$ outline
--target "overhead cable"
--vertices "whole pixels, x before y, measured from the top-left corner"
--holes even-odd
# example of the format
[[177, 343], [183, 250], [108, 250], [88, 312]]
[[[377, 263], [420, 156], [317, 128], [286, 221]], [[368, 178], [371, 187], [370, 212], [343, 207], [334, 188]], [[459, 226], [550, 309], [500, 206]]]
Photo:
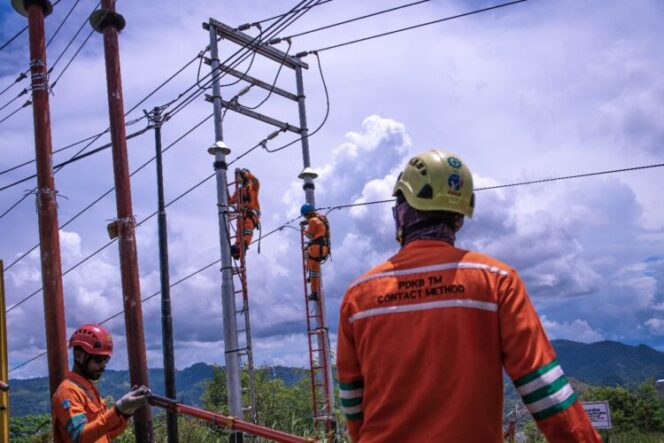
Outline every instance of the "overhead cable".
[[493, 6], [472, 11], [465, 13], [447, 17], [395, 30], [374, 35], [354, 40], [333, 45], [310, 51], [306, 51], [298, 54], [300, 56], [333, 49], [361, 42], [402, 32], [415, 29], [434, 24], [452, 20], [480, 13], [505, 7], [524, 2], [528, 0], [517, 0], [500, 4]]
[[[85, 153], [77, 155], [65, 161], [54, 165], [53, 168], [56, 169], [60, 169], [65, 166], [72, 163], [76, 162], [93, 155], [101, 152], [113, 146], [111, 142], [106, 144]], [[18, 180], [10, 184], [0, 187], [0, 192], [13, 187], [17, 185], [25, 182], [37, 177], [37, 173]], [[129, 140], [142, 134], [153, 127], [149, 126], [143, 129], [130, 134], [126, 135], [126, 140]]]
[[[58, 230], [63, 229], [70, 224], [80, 216], [89, 210], [104, 198], [114, 191], [115, 187], [112, 187], [105, 192], [59, 227]], [[210, 114], [203, 119], [163, 149], [162, 148], [162, 153], [167, 151], [211, 118], [214, 114]], [[5, 272], [10, 269], [33, 251], [39, 247], [40, 243], [38, 243], [29, 250], [17, 258], [5, 268]], [[143, 169], [153, 161], [157, 157], [153, 157], [131, 172], [130, 178]]]
[[[199, 187], [214, 177], [217, 173], [213, 173], [206, 177], [184, 191], [165, 205], [166, 208], [183, 198]], [[114, 243], [116, 239], [113, 239], [62, 273], [63, 276], [72, 271]], [[215, 114], [211, 114], [161, 151], [163, 153], [169, 149], [210, 118]], [[9, 313], [42, 291], [43, 288], [39, 288], [10, 307], [5, 312]], [[89, 209], [104, 197], [112, 192], [113, 187], [105, 193], [82, 211], [59, 228], [62, 229], [76, 218]], [[37, 243], [30, 251], [25, 253], [5, 268], [5, 271], [7, 271], [39, 246]], [[158, 210], [154, 212], [139, 221], [136, 226], [140, 226], [158, 214]], [[130, 177], [137, 173], [155, 159], [155, 156], [130, 174]], [[261, 144], [258, 143], [247, 151], [254, 149]], [[239, 159], [239, 157], [228, 163], [230, 165]]]
[[313, 5], [304, 7], [299, 9], [295, 9], [285, 13], [264, 19], [254, 22], [246, 23], [235, 28], [236, 31], [243, 31], [249, 29], [250, 27], [259, 25], [266, 22], [281, 18], [288, 14], [298, 12], [305, 10], [308, 10], [315, 7], [331, 2], [333, 0], [325, 0], [317, 3]]
[[[298, 33], [290, 35], [286, 37], [275, 39], [279, 41], [287, 39], [293, 39], [305, 35], [320, 31], [329, 29], [338, 26], [369, 18], [372, 17], [387, 13], [414, 6], [431, 1], [432, 0], [420, 0], [415, 2], [414, 2], [383, 10], [339, 22]], [[272, 40], [270, 43], [272, 44]]]
[[[318, 53], [314, 51], [314, 54], [316, 57], [321, 78], [322, 84], [324, 88], [326, 100], [326, 110], [325, 115], [323, 119], [316, 129], [312, 132], [307, 134], [306, 138], [308, 139], [320, 131], [327, 121], [329, 116], [330, 108], [330, 102], [328, 89], [326, 83], [323, 72], [322, 67]], [[270, 153], [278, 152], [292, 145], [297, 142], [302, 140], [305, 137], [300, 137], [278, 148], [272, 149], [267, 148], [267, 144], [262, 145], [263, 149]]]
[[0, 120], [0, 124], [4, 122], [10, 118], [21, 110], [31, 105], [32, 104], [32, 100], [27, 100], [25, 103]]
[[[545, 179], [520, 182], [511, 184], [477, 188], [476, 191], [489, 190], [517, 186], [527, 185], [546, 182], [593, 176], [647, 169], [663, 167], [664, 163], [602, 171]], [[320, 210], [328, 209], [330, 211], [337, 209], [341, 209], [360, 206], [365, 206], [393, 202], [395, 199], [382, 200], [316, 208]], [[175, 286], [222, 261], [218, 259], [204, 266], [175, 282], [170, 287]], [[290, 226], [290, 224], [302, 217], [295, 217], [276, 228], [261, 236], [261, 240]], [[36, 356], [9, 370], [9, 372], [13, 371], [22, 367], [46, 354], [46, 351]], [[10, 308], [5, 312], [8, 312], [22, 303], [35, 294], [32, 294]], [[100, 323], [107, 322], [123, 313], [125, 311], [120, 311]], [[143, 299], [142, 303], [157, 296], [160, 292], [159, 291]], [[252, 244], [260, 240], [256, 239], [251, 242]]]
[[[285, 23], [279, 23], [281, 19], [267, 27], [261, 35], [267, 34], [261, 41], [257, 36], [237, 50], [222, 63], [219, 64], [218, 72], [212, 70], [202, 78], [200, 80], [211, 77], [206, 83], [201, 91], [199, 84], [194, 84], [177, 97], [182, 97], [197, 86], [199, 89], [193, 92], [164, 116], [167, 119], [176, 114], [189, 105], [199, 97], [203, 95], [204, 91], [208, 87], [214, 82], [226, 75], [222, 70], [222, 65], [228, 64], [232, 67], [236, 66], [248, 58], [252, 49], [264, 44], [274, 35], [289, 26], [301, 17], [307, 11], [306, 9], [298, 15], [285, 20]], [[301, 1], [291, 12], [300, 6], [307, 1]], [[316, 1], [310, 0], [309, 5]], [[288, 12], [282, 16], [288, 15]]]

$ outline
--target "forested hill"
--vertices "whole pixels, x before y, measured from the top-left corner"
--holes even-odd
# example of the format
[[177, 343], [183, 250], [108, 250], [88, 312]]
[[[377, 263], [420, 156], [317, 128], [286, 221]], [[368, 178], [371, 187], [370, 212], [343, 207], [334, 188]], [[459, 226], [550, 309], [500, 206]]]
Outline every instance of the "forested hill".
[[565, 340], [555, 340], [553, 343], [565, 373], [590, 385], [627, 386], [633, 386], [649, 378], [658, 379], [664, 378], [664, 353], [645, 345], [632, 346], [612, 341], [606, 341], [590, 344], [586, 344]]
[[[32, 379], [10, 380], [10, 416], [18, 416], [42, 414], [50, 412], [48, 381], [47, 377], [41, 377]], [[203, 363], [197, 363], [190, 367], [176, 372], [176, 386], [179, 400], [190, 405], [202, 405], [201, 396], [205, 388], [205, 383], [213, 378], [213, 366]], [[102, 396], [112, 396], [115, 400], [128, 391], [130, 387], [128, 371], [107, 370], [98, 384]], [[277, 366], [259, 370], [267, 372], [267, 378], [280, 378], [288, 385], [294, 384], [307, 374], [303, 369]], [[164, 395], [164, 378], [162, 369], [149, 369], [149, 378], [152, 389], [157, 394]]]
[[[608, 341], [586, 344], [565, 340], [554, 340], [553, 344], [558, 354], [558, 358], [566, 374], [570, 377], [588, 385], [633, 386], [649, 378], [657, 379], [664, 378], [664, 353], [644, 345], [634, 346]], [[35, 415], [49, 412], [48, 381], [46, 377], [21, 380], [10, 380], [10, 411], [12, 416]], [[177, 372], [176, 381], [179, 399], [187, 404], [200, 405], [206, 381], [212, 379], [213, 367], [203, 363], [197, 363], [190, 367]], [[104, 375], [99, 384], [102, 395], [118, 398], [129, 389], [129, 379], [127, 371], [115, 371], [109, 370]], [[287, 385], [292, 385], [306, 375], [306, 371], [300, 368], [275, 367], [263, 369], [269, 377], [282, 379]], [[163, 373], [161, 369], [151, 369], [149, 375], [151, 385], [156, 393], [163, 394]]]

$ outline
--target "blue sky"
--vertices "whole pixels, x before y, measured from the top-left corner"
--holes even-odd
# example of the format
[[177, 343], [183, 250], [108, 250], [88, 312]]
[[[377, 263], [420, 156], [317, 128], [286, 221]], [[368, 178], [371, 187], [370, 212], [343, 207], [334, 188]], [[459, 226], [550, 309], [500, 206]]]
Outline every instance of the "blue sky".
[[[660, 1], [533, 0], [508, 8], [320, 53], [330, 100], [330, 115], [323, 129], [310, 140], [312, 165], [319, 174], [315, 196], [320, 207], [389, 198], [395, 176], [411, 154], [434, 147], [456, 151], [471, 167], [478, 187], [663, 162], [661, 144], [664, 137], [664, 94], [661, 18], [664, 6]], [[550, 337], [590, 342], [609, 339], [664, 349], [664, 239], [661, 170], [650, 170], [478, 192], [476, 214], [459, 234], [459, 246], [485, 252], [515, 267], [524, 279]], [[294, 2], [170, 1], [158, 9], [136, 2], [117, 2], [128, 23], [119, 39], [126, 110], [207, 45], [207, 34], [200, 26], [209, 16], [234, 26], [287, 11]], [[255, 351], [258, 362], [305, 366], [307, 358], [297, 232], [287, 229], [264, 239], [249, 255], [249, 279]], [[334, 341], [340, 300], [347, 283], [397, 250], [389, 204], [331, 211], [334, 258], [323, 267], [329, 320]], [[108, 118], [102, 40], [95, 34], [58, 83], [51, 98], [54, 149], [106, 129]], [[219, 273], [212, 268], [172, 289], [177, 366], [182, 368], [199, 361], [223, 363]], [[172, 282], [218, 258], [216, 193], [213, 179], [168, 208]], [[102, 320], [122, 309], [117, 245], [111, 246], [63, 278], [68, 329], [84, 322]], [[304, 197], [298, 175], [302, 168], [299, 144], [273, 154], [258, 149], [238, 162], [260, 176], [264, 233], [295, 217]], [[293, 39], [292, 54], [488, 6], [492, 2], [429, 2], [369, 20]], [[113, 186], [111, 156], [106, 152], [67, 167], [56, 175], [61, 224]], [[208, 121], [163, 155], [168, 201], [213, 172], [206, 148], [214, 141], [212, 123]], [[107, 242], [105, 226], [116, 213], [112, 194], [61, 232], [63, 270], [68, 268]], [[43, 304], [40, 293], [8, 314], [10, 368], [44, 350]], [[9, 263], [39, 241], [33, 196], [0, 220], [0, 258]], [[34, 157], [31, 109], [25, 109], [0, 125], [1, 171]], [[281, 35], [289, 35], [406, 2], [335, 0], [310, 11]], [[156, 219], [137, 228], [142, 296], [159, 290]], [[274, 129], [229, 111], [224, 121], [225, 139], [236, 157]], [[40, 287], [39, 256], [33, 253], [6, 273], [8, 307]], [[309, 55], [305, 81], [309, 127], [316, 128], [326, 112], [326, 101], [315, 57]], [[157, 208], [153, 163], [132, 178], [134, 212], [140, 220]], [[211, 105], [199, 99], [163, 126], [164, 145], [169, 144], [211, 112]], [[0, 91], [28, 64], [26, 34], [0, 53]], [[157, 297], [144, 305], [149, 365], [161, 367], [160, 310]], [[127, 119], [141, 117], [141, 110], [169, 102], [196, 80], [195, 63]], [[96, 3], [82, 0], [48, 51], [50, 65]], [[151, 131], [128, 142], [131, 170], [153, 157], [154, 147]], [[259, 110], [297, 125], [297, 107], [285, 100], [273, 97]], [[1, 42], [26, 23], [4, 4], [0, 6]], [[126, 368], [122, 317], [108, 323], [120, 347], [110, 367]], [[30, 182], [0, 193], [0, 214], [32, 187]], [[257, 59], [249, 73], [270, 82], [278, 66]], [[46, 23], [49, 36], [74, 1], [62, 0]], [[26, 378], [47, 373], [43, 358], [11, 374]], [[0, 187], [35, 172], [33, 165], [0, 176]], [[294, 92], [294, 74], [284, 68], [276, 85]], [[252, 90], [239, 101], [251, 107], [266, 97], [264, 91]], [[222, 95], [232, 98], [244, 85], [222, 87]], [[24, 83], [0, 97], [0, 105], [17, 95]], [[232, 54], [238, 47], [222, 41], [221, 56]], [[283, 134], [269, 144], [276, 147], [292, 139]], [[55, 155], [54, 162], [66, 160], [74, 150]], [[72, 51], [55, 68], [58, 75]], [[145, 127], [140, 121], [127, 132]], [[105, 135], [93, 147], [107, 142]]]

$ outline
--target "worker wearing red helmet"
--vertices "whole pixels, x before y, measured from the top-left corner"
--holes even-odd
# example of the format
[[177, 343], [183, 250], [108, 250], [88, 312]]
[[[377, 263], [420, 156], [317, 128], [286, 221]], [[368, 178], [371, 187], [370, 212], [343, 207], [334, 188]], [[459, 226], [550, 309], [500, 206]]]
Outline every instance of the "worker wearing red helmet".
[[393, 194], [397, 198], [393, 211], [400, 252], [352, 282], [342, 301], [339, 322], [337, 365], [342, 409], [348, 420], [349, 432], [354, 442], [445, 442], [480, 443], [503, 442], [503, 368], [512, 379], [524, 403], [549, 441], [559, 443], [601, 441], [580, 404], [559, 363], [521, 280], [514, 269], [486, 255], [456, 248], [453, 242], [466, 217], [471, 217], [474, 209], [473, 176], [458, 155], [431, 149], [412, 158], [397, 179]]
[[113, 354], [113, 341], [109, 331], [97, 324], [85, 324], [74, 332], [69, 342], [69, 347], [73, 349], [74, 364], [73, 370], [69, 372], [54, 394], [52, 400], [52, 407], [54, 443], [108, 443], [124, 431], [128, 424], [128, 420], [135, 411], [146, 404], [150, 390], [144, 386], [138, 387], [134, 386], [130, 391], [118, 400], [112, 408], [107, 408], [94, 382], [100, 378]]

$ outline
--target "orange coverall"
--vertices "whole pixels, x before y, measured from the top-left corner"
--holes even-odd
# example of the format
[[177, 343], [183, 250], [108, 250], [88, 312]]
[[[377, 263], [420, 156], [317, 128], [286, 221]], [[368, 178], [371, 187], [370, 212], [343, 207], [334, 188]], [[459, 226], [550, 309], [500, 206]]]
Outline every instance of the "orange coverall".
[[89, 380], [73, 372], [68, 372], [67, 376], [59, 386], [52, 398], [52, 412], [54, 419], [54, 427], [53, 431], [54, 443], [108, 443], [125, 430], [129, 420], [114, 407], [108, 410], [96, 386]]
[[327, 258], [330, 246], [323, 244], [328, 233], [325, 224], [317, 213], [308, 219], [308, 223], [304, 235], [310, 240], [306, 248], [307, 254], [307, 267], [309, 271], [309, 277], [311, 284], [311, 291], [320, 294], [321, 286], [320, 279], [321, 261]]
[[362, 276], [350, 285], [341, 303], [338, 342], [337, 363], [342, 409], [348, 419], [349, 431], [354, 442], [451, 442], [470, 443], [503, 442], [502, 418], [503, 398], [502, 368], [506, 370], [540, 428], [550, 442], [601, 442], [600, 436], [594, 429], [563, 372], [521, 280], [515, 270], [496, 260], [478, 253], [461, 250], [441, 241], [431, 240], [414, 240], [403, 247], [399, 253]]
[[[254, 188], [252, 180], [254, 177], [250, 172], [246, 171], [246, 182], [238, 186], [235, 192], [229, 199], [229, 203], [238, 207], [238, 210], [244, 210], [241, 220], [238, 216], [237, 223], [237, 234], [235, 244], [240, 249], [240, 239], [244, 241], [244, 250], [246, 250], [252, 239], [254, 230], [258, 227], [260, 219], [260, 207], [258, 197], [258, 189]], [[242, 219], [242, 226], [240, 222]]]

